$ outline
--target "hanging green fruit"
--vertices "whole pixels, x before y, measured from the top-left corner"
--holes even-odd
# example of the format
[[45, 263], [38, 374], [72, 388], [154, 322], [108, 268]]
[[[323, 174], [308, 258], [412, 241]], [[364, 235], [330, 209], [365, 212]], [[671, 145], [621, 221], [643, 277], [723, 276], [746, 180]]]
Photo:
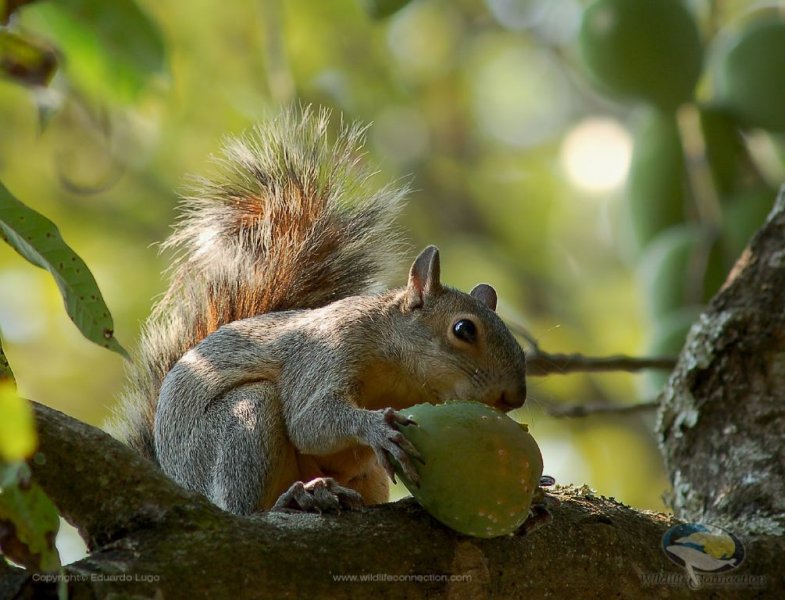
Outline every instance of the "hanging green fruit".
[[728, 267], [723, 257], [720, 244], [701, 227], [690, 224], [681, 224], [670, 228], [659, 234], [647, 247], [638, 266], [638, 274], [641, 280], [646, 303], [650, 314], [658, 318], [684, 306], [697, 305], [709, 300], [724, 282]]
[[677, 124], [674, 115], [648, 108], [640, 112], [634, 126], [634, 140], [633, 153], [625, 191], [625, 200], [637, 248], [643, 248], [660, 232], [683, 221], [685, 216], [686, 175], [684, 153]]
[[711, 63], [717, 101], [730, 110], [747, 126], [761, 128], [776, 132], [785, 132], [785, 43], [785, 19], [767, 12], [766, 15], [749, 23], [737, 31], [732, 32], [714, 48]]
[[671, 111], [692, 98], [694, 88], [701, 72], [702, 49], [698, 30], [691, 14], [680, 0], [597, 0], [587, 7], [584, 13], [579, 39], [581, 53], [591, 75], [608, 91], [621, 97], [640, 100], [653, 104], [666, 111]]
[[728, 110], [715, 104], [708, 106], [701, 106], [699, 111], [701, 128], [703, 136], [706, 158], [718, 194], [726, 194], [731, 193], [755, 176], [745, 145], [736, 121]]

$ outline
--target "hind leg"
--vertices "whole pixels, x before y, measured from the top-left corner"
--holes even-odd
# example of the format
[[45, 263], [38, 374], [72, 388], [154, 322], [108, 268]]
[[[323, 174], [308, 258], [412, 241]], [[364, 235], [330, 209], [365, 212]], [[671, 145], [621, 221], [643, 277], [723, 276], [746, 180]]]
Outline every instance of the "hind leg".
[[229, 392], [209, 410], [206, 417], [215, 426], [211, 430], [217, 432], [213, 437], [215, 462], [207, 484], [207, 494], [210, 500], [223, 509], [234, 514], [245, 515], [265, 509], [282, 510], [289, 509], [321, 512], [357, 508], [363, 505], [363, 497], [354, 490], [338, 485], [331, 477], [320, 477], [321, 473], [309, 473], [305, 482], [299, 465], [296, 450], [287, 437], [275, 385], [265, 382], [244, 385]]
[[285, 471], [288, 464], [293, 460], [294, 450], [286, 436], [277, 394], [273, 384], [265, 382], [244, 385], [229, 392], [209, 410], [207, 417], [216, 422], [215, 449], [215, 463], [207, 487], [209, 499], [224, 510], [240, 515], [249, 514], [272, 504], [281, 487], [280, 480], [286, 477]]

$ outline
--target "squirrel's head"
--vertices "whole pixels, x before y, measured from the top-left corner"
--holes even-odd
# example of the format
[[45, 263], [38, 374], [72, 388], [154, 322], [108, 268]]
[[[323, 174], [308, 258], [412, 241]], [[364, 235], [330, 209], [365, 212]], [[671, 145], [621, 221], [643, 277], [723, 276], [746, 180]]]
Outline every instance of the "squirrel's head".
[[413, 367], [435, 400], [441, 402], [454, 399], [479, 401], [506, 411], [522, 406], [526, 398], [525, 362], [523, 350], [495, 311], [497, 299], [495, 290], [487, 284], [479, 284], [468, 294], [442, 285], [440, 281], [440, 262], [438, 248], [429, 245], [415, 260], [410, 270], [407, 286], [403, 293], [401, 308], [415, 317], [419, 359]]

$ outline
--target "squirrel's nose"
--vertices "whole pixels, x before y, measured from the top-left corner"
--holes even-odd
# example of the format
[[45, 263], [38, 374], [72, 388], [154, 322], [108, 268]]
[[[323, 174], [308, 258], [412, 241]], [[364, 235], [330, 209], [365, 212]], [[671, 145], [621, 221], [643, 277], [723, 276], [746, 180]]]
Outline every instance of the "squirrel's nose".
[[519, 384], [514, 387], [503, 390], [497, 402], [497, 407], [506, 412], [521, 407], [525, 403], [527, 392], [525, 380], [522, 380]]

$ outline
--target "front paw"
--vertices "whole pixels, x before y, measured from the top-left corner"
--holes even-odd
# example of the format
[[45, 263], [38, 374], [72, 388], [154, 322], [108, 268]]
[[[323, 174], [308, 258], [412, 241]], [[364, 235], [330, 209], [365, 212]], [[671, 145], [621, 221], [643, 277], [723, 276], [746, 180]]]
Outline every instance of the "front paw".
[[333, 479], [321, 477], [305, 483], [300, 481], [296, 482], [285, 492], [281, 495], [271, 509], [273, 511], [279, 511], [292, 510], [310, 512], [339, 512], [343, 509], [355, 510], [365, 506], [362, 496], [354, 490], [340, 485]]
[[407, 479], [416, 484], [419, 482], [419, 475], [414, 464], [414, 459], [424, 462], [419, 452], [411, 442], [397, 429], [397, 425], [414, 425], [414, 421], [390, 408], [372, 412], [372, 417], [363, 433], [362, 441], [373, 449], [379, 463], [395, 483], [395, 473], [391, 457], [398, 463]]

